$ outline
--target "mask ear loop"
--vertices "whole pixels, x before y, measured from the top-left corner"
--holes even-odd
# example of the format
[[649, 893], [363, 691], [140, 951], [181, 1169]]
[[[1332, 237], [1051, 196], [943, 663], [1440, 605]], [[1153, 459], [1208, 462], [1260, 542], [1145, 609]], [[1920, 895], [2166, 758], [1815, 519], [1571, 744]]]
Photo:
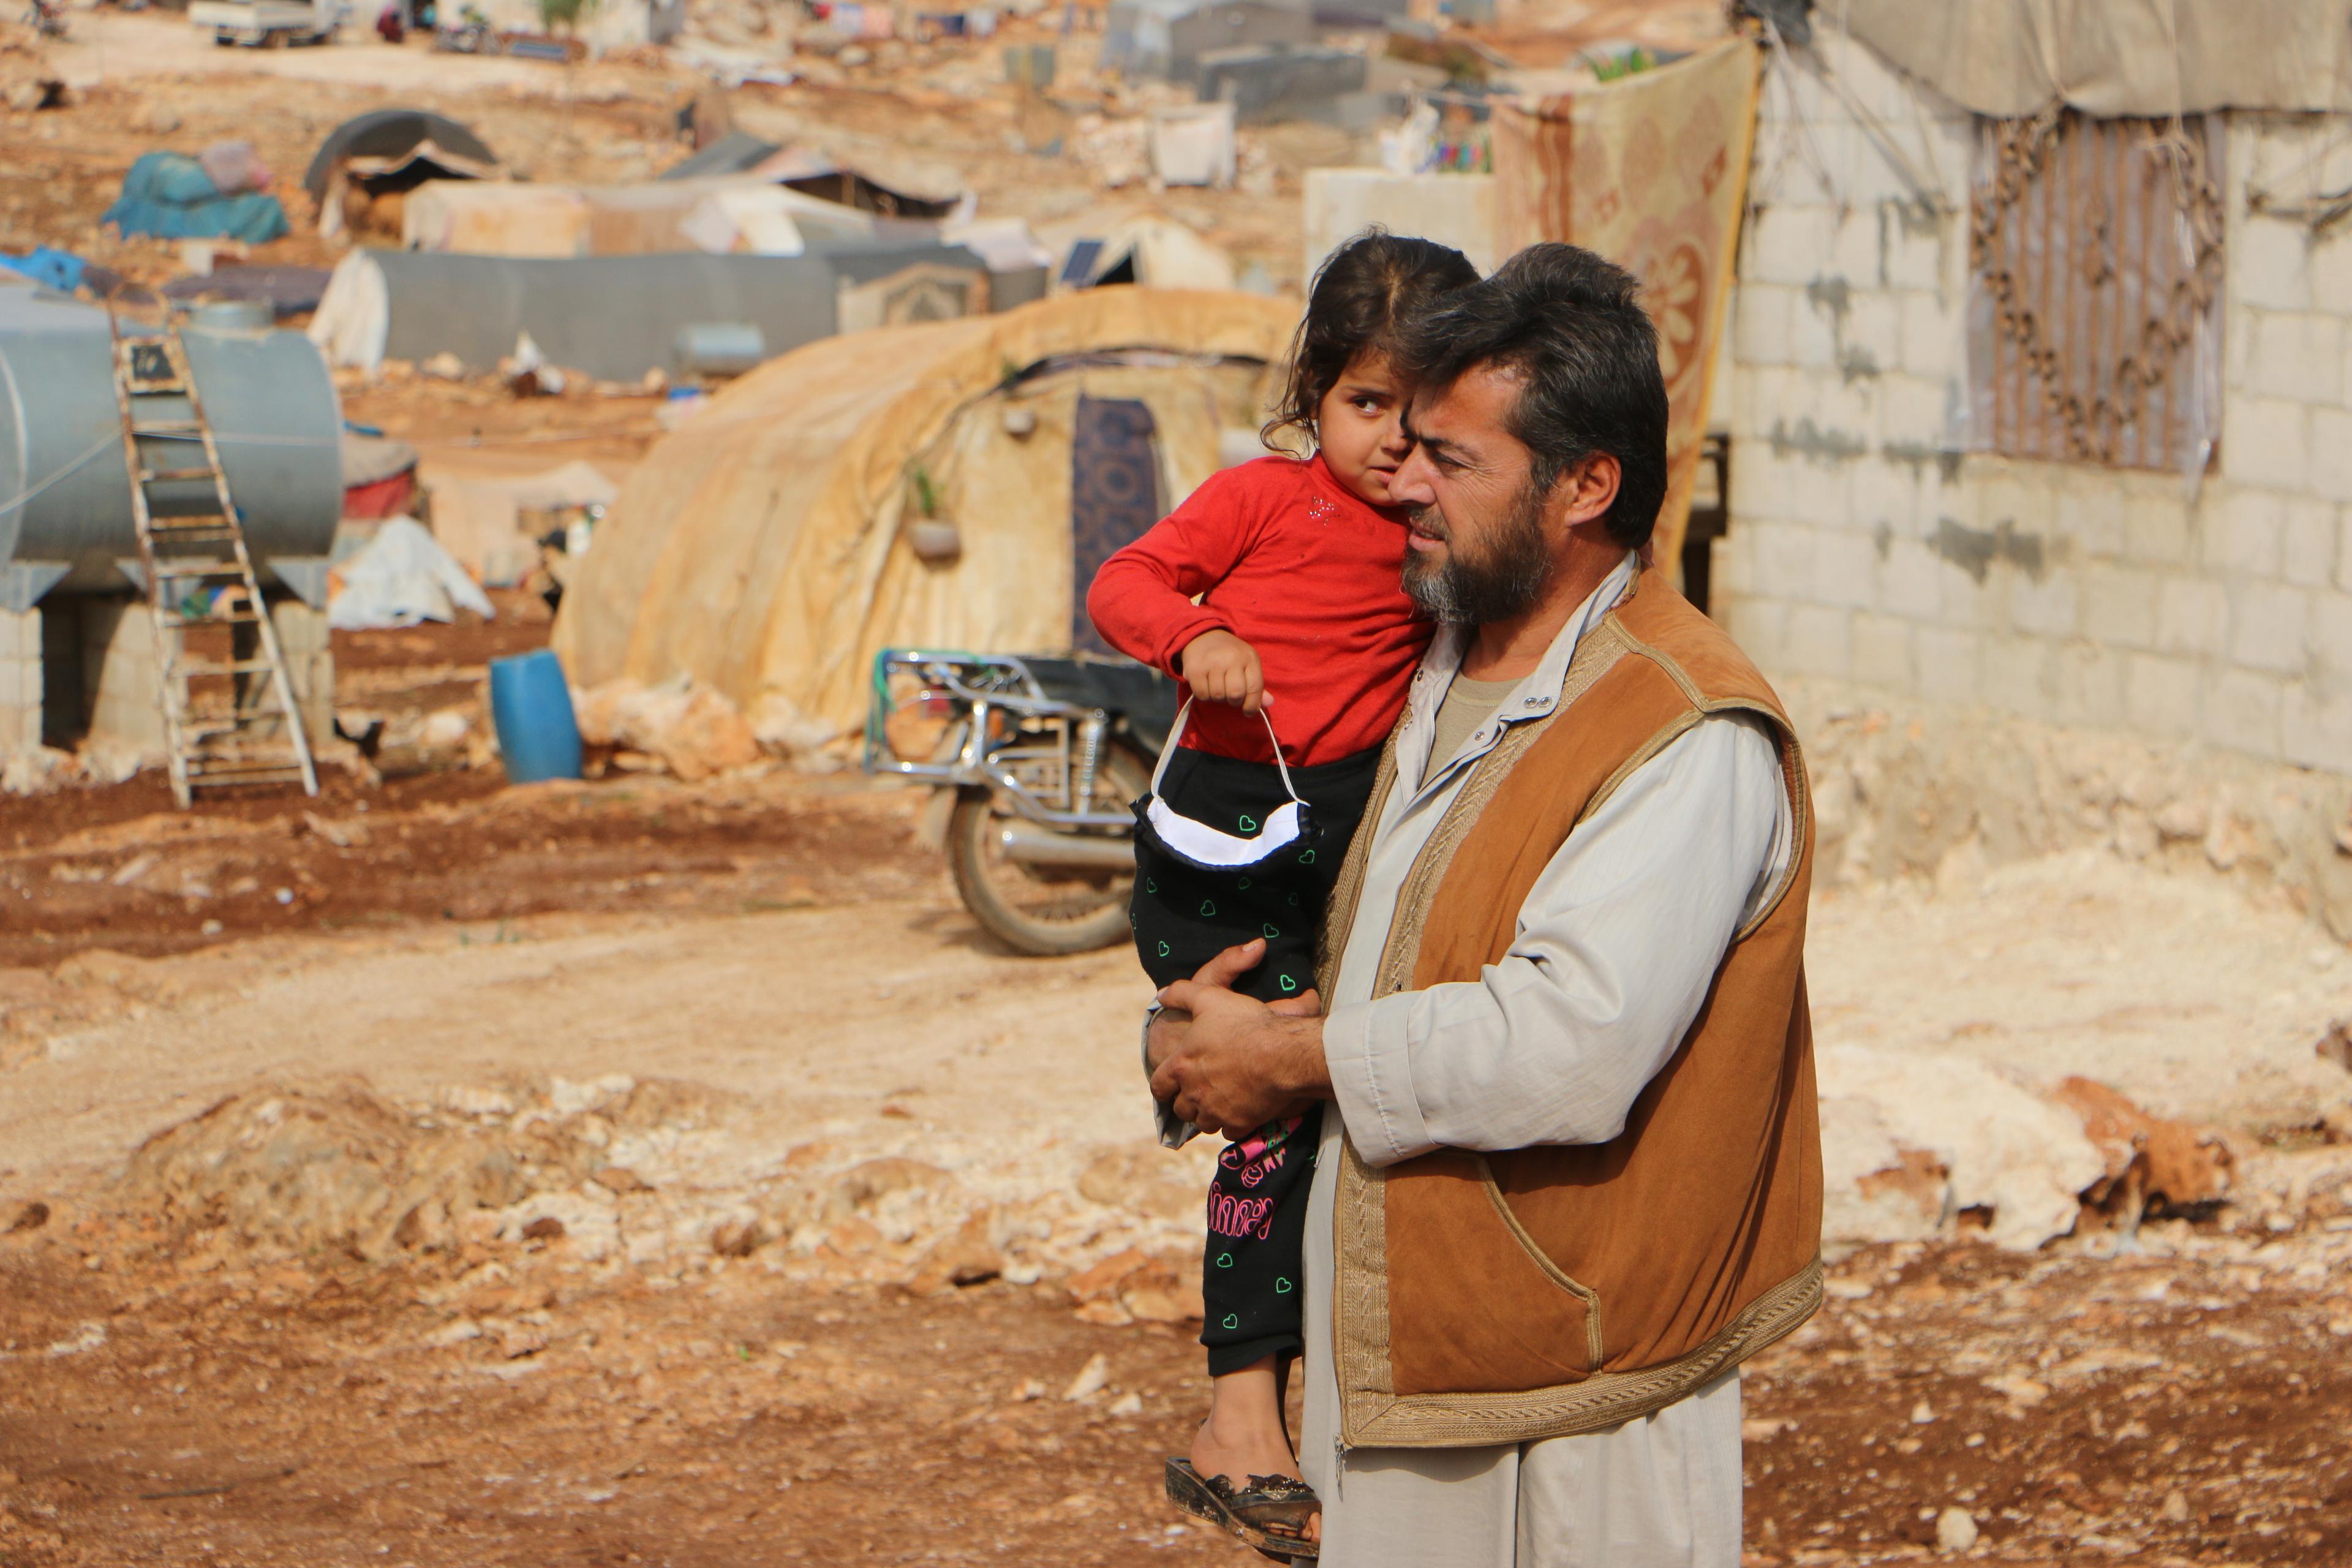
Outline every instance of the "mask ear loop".
[[[1150, 794], [1156, 797], [1160, 795], [1162, 780], [1181, 738], [1195, 699], [1188, 698], [1180, 710], [1164, 744], [1150, 782]], [[1283, 755], [1281, 743], [1272, 726], [1270, 718], [1262, 708], [1259, 715], [1266, 729], [1276, 763], [1286, 794], [1291, 802], [1304, 807], [1307, 805], [1297, 792]]]

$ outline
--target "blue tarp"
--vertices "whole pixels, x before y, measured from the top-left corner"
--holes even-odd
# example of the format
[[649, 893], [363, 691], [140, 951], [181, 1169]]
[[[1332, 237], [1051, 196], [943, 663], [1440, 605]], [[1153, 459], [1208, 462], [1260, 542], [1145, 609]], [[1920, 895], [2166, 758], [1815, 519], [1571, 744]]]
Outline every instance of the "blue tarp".
[[19, 258], [0, 253], [0, 268], [6, 268], [58, 292], [71, 294], [81, 285], [88, 264], [79, 257], [45, 246], [38, 246], [27, 255]]
[[289, 233], [289, 224], [278, 198], [261, 191], [223, 196], [196, 158], [167, 152], [142, 154], [126, 175], [121, 198], [103, 214], [101, 222], [114, 225], [123, 236], [148, 235], [169, 238], [191, 237], [226, 238], [251, 244], [267, 243]]

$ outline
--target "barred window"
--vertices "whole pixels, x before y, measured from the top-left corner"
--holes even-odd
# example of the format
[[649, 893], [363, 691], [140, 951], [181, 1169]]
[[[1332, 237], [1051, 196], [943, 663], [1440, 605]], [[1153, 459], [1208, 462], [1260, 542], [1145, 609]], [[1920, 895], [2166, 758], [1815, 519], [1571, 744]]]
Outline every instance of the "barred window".
[[2223, 126], [2221, 115], [2099, 119], [2056, 109], [2028, 120], [1980, 120], [1970, 214], [1969, 342], [1972, 446], [2004, 456], [2198, 473], [2207, 465], [2219, 435], [2223, 291]]

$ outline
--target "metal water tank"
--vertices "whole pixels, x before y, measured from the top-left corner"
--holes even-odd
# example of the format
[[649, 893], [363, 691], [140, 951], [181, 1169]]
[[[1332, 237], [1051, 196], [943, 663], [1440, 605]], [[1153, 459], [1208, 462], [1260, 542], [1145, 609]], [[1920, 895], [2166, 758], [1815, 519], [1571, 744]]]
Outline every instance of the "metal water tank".
[[[0, 609], [21, 610], [51, 592], [120, 592], [133, 585], [137, 547], [105, 312], [38, 288], [0, 285]], [[326, 563], [341, 510], [341, 411], [336, 389], [318, 349], [299, 333], [197, 320], [182, 328], [189, 359], [257, 566], [314, 604], [322, 603]], [[213, 510], [208, 483], [157, 487], [158, 511], [197, 512]]]

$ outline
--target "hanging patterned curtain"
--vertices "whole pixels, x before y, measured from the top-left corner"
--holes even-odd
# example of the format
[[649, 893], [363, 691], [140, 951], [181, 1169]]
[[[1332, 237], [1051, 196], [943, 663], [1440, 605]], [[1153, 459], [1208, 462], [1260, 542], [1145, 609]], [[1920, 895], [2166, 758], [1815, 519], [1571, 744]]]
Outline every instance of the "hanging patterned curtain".
[[1099, 399], [1081, 395], [1076, 405], [1072, 447], [1072, 531], [1073, 570], [1072, 646], [1076, 650], [1108, 655], [1114, 651], [1100, 638], [1084, 607], [1085, 595], [1105, 560], [1149, 530], [1162, 516], [1155, 422], [1148, 405], [1136, 399]]
[[1497, 252], [1505, 257], [1538, 240], [1563, 240], [1581, 246], [1632, 270], [1642, 281], [1643, 302], [1656, 324], [1669, 403], [1668, 490], [1654, 535], [1654, 558], [1676, 570], [1705, 437], [1717, 342], [1724, 327], [1754, 130], [1759, 55], [1754, 44], [1735, 37], [1688, 58], [1533, 104], [1499, 104], [1492, 116]]

